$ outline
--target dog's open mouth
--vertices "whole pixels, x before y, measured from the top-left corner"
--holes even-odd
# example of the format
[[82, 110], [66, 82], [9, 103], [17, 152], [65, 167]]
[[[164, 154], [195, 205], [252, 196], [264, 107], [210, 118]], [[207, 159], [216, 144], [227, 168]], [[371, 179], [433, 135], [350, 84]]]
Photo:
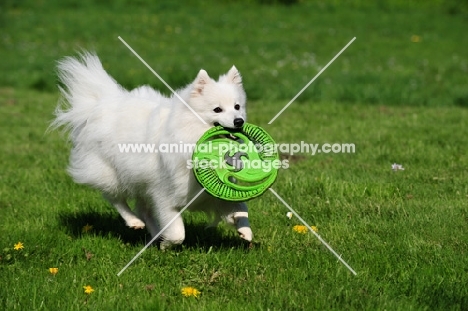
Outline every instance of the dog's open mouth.
[[[224, 127], [223, 125], [223, 128], [227, 130], [232, 132], [232, 131], [236, 132], [237, 131], [241, 131], [243, 127], [242, 126], [238, 127]], [[213, 124], [215, 127], [220, 126], [220, 123], [218, 122], [214, 122]]]

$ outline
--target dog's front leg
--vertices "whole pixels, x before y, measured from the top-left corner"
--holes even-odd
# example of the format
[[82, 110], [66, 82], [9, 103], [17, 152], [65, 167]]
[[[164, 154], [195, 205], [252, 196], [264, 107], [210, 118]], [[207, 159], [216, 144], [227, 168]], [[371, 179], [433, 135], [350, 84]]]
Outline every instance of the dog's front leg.
[[248, 209], [246, 203], [242, 202], [243, 203], [235, 203], [235, 207], [233, 212], [226, 216], [227, 222], [232, 224], [235, 226], [240, 237], [245, 240], [250, 242], [253, 238], [253, 234], [250, 225], [248, 217]]

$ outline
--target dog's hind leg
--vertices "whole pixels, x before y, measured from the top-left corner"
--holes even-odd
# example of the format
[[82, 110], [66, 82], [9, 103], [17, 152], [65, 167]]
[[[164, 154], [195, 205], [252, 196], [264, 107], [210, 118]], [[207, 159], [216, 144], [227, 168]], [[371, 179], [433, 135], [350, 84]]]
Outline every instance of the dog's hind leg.
[[145, 227], [145, 223], [132, 212], [125, 199], [123, 198], [116, 197], [108, 194], [104, 194], [104, 197], [114, 206], [121, 216], [125, 221], [127, 226], [134, 229], [142, 229]]
[[146, 200], [142, 197], [138, 196], [136, 199], [136, 203], [135, 205], [136, 209], [136, 213], [140, 219], [142, 219], [151, 235], [153, 237], [159, 233], [160, 229], [158, 224], [155, 220], [153, 215], [151, 207]]
[[159, 214], [159, 220], [161, 228], [163, 228], [172, 220], [174, 221], [166, 228], [162, 234], [161, 242], [160, 244], [160, 248], [163, 249], [169, 248], [175, 245], [182, 244], [185, 239], [185, 229], [182, 216], [181, 215], [177, 215], [179, 211], [175, 210], [167, 211], [163, 215]]
[[[160, 236], [161, 241], [160, 246], [161, 249], [166, 249], [179, 244], [182, 244], [185, 239], [185, 229], [182, 216], [181, 215], [176, 207], [171, 206], [173, 199], [167, 196], [161, 197], [161, 193], [152, 196], [153, 208], [151, 212], [159, 228], [164, 229]], [[155, 233], [151, 232], [153, 237], [160, 232]]]

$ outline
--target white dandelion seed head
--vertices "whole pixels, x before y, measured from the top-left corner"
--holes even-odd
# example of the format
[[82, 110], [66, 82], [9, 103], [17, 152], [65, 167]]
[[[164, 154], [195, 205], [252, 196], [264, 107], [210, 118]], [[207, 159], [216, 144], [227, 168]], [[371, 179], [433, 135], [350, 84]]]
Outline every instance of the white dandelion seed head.
[[404, 170], [403, 166], [400, 164], [395, 163], [393, 164], [392, 165], [392, 169], [393, 171]]

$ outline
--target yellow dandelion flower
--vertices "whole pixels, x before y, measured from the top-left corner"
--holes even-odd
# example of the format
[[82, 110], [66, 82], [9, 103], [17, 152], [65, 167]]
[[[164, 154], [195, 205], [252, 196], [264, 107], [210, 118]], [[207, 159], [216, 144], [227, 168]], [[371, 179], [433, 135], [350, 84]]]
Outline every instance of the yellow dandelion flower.
[[86, 294], [90, 294], [95, 291], [94, 290], [90, 285], [85, 285], [87, 286], [83, 286], [84, 291]]
[[318, 228], [315, 226], [311, 226], [312, 230], [316, 232], [318, 232]]
[[17, 242], [19, 243], [14, 244], [14, 249], [16, 250], [20, 250], [24, 248], [24, 246], [22, 242]]
[[59, 269], [57, 268], [49, 268], [49, 272], [53, 275], [56, 275], [57, 274]]
[[85, 233], [86, 233], [92, 230], [94, 228], [92, 227], [94, 226], [87, 224], [82, 228], [82, 232]]
[[183, 287], [181, 291], [182, 295], [186, 297], [194, 296], [196, 299], [201, 293], [196, 288], [190, 287]]
[[412, 35], [411, 37], [411, 41], [415, 43], [417, 43], [421, 42], [421, 37], [417, 35]]
[[296, 233], [306, 234], [308, 230], [306, 226], [302, 225], [296, 225], [293, 227], [293, 231], [298, 232]]

